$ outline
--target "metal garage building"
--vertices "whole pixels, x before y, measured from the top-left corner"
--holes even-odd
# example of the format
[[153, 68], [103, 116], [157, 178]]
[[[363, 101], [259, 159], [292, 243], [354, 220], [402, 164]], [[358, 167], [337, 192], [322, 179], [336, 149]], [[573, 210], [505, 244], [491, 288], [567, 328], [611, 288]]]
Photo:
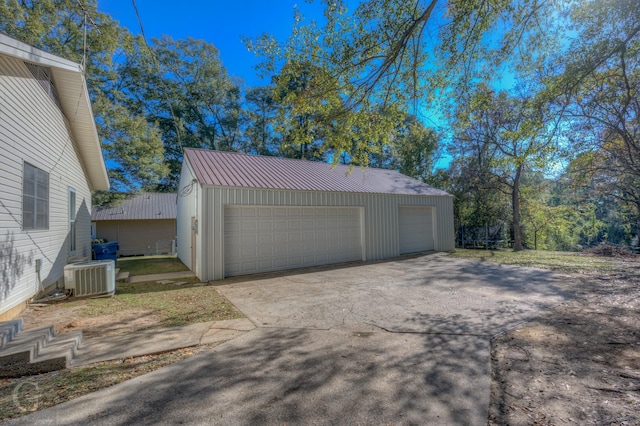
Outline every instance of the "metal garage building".
[[218, 280], [226, 277], [358, 260], [378, 260], [413, 252], [454, 250], [452, 197], [447, 193], [391, 170], [330, 165], [326, 163], [195, 149], [185, 149], [178, 200], [177, 224], [178, 230], [178, 257], [203, 280]]
[[119, 256], [170, 254], [175, 254], [176, 230], [176, 193], [148, 193], [144, 192], [136, 194], [114, 205], [100, 206], [94, 206], [91, 213], [92, 227], [92, 237], [119, 243]]

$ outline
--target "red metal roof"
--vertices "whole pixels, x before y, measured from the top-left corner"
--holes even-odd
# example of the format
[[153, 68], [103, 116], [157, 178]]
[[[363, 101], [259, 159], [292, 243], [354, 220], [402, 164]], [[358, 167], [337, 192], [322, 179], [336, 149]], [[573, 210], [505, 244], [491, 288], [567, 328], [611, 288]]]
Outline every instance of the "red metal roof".
[[393, 170], [353, 167], [342, 165], [333, 166], [328, 163], [218, 151], [187, 148], [184, 153], [199, 183], [203, 185], [252, 188], [314, 191], [411, 195], [428, 195], [445, 196], [449, 194]]
[[132, 197], [121, 202], [113, 206], [93, 206], [91, 217], [92, 221], [113, 220], [143, 220], [166, 219], [176, 219], [177, 205], [177, 193], [139, 193]]

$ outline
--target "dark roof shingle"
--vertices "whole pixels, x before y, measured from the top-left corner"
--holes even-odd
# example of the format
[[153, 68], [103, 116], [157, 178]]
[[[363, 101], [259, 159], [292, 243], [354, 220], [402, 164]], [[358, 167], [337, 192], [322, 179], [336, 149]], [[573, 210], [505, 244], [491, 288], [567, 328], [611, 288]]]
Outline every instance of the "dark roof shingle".
[[139, 193], [133, 197], [122, 202], [114, 206], [93, 206], [91, 217], [92, 221], [111, 220], [138, 220], [161, 219], [176, 219], [177, 205], [177, 193]]
[[405, 195], [426, 195], [445, 196], [449, 194], [393, 170], [353, 167], [342, 165], [333, 166], [328, 163], [226, 152], [188, 148], [184, 153], [185, 158], [189, 161], [197, 180], [204, 185], [272, 189], [361, 193], [371, 193]]

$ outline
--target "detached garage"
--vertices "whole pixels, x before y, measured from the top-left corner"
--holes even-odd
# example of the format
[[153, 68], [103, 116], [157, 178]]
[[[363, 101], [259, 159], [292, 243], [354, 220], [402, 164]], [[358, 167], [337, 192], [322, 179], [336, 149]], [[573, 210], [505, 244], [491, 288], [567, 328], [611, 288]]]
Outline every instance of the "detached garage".
[[351, 261], [385, 259], [408, 253], [428, 251], [448, 251], [454, 249], [452, 197], [447, 193], [391, 170], [352, 168], [340, 165], [333, 167], [327, 163], [185, 148], [178, 199], [177, 224], [179, 258], [203, 280], [215, 280], [227, 277]]
[[119, 243], [119, 256], [170, 254], [175, 254], [176, 236], [176, 203], [177, 195], [173, 193], [138, 193], [114, 205], [94, 206], [91, 214], [93, 238], [103, 239]]

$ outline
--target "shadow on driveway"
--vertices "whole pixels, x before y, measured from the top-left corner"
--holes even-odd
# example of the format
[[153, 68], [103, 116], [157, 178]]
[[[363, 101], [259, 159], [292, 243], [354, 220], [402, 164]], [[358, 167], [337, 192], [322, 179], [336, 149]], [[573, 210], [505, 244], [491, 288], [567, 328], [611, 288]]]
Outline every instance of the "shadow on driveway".
[[255, 323], [259, 328], [216, 348], [149, 374], [25, 418], [24, 422], [51, 421], [55, 423], [112, 424], [166, 423], [268, 424], [486, 424], [490, 382], [490, 337], [534, 316], [568, 298], [570, 294], [564, 290], [563, 277], [544, 271], [460, 260], [440, 255], [431, 255], [335, 269], [329, 269], [229, 280], [218, 289]]

